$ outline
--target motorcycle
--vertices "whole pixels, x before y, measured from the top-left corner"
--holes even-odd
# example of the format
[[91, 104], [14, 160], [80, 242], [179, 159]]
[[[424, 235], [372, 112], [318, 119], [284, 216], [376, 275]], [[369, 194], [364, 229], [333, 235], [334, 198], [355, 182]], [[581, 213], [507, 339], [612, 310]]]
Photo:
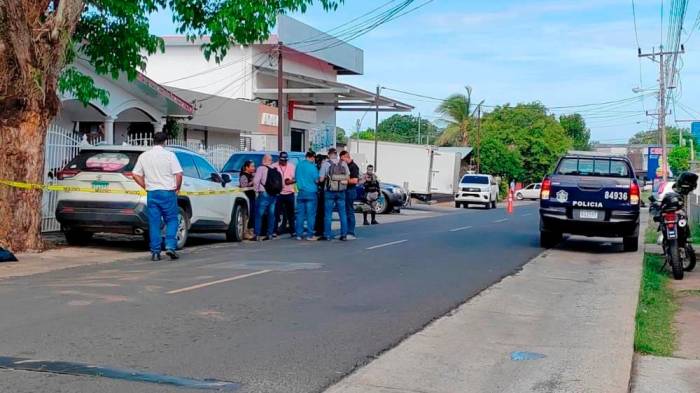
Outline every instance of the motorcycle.
[[649, 197], [651, 203], [649, 210], [654, 222], [658, 223], [659, 236], [665, 257], [665, 263], [662, 269], [668, 264], [671, 268], [674, 279], [679, 280], [683, 279], [684, 271], [691, 271], [695, 268], [696, 262], [695, 251], [689, 241], [691, 237], [691, 231], [685, 207], [686, 196], [697, 187], [698, 176], [692, 173], [684, 172], [678, 178], [672, 190], [665, 194], [661, 201], [657, 200], [653, 195]]

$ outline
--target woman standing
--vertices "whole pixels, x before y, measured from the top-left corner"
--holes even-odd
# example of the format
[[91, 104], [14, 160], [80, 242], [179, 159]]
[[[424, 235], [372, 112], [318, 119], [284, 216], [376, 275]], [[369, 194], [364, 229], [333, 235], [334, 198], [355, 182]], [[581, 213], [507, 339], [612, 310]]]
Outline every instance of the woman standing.
[[256, 193], [253, 189], [253, 180], [256, 169], [253, 161], [250, 160], [245, 161], [240, 173], [239, 180], [239, 187], [248, 189], [244, 192], [249, 201], [249, 217], [247, 226], [244, 237], [247, 241], [253, 239], [255, 236], [253, 232], [254, 224], [253, 218], [256, 211], [255, 206]]

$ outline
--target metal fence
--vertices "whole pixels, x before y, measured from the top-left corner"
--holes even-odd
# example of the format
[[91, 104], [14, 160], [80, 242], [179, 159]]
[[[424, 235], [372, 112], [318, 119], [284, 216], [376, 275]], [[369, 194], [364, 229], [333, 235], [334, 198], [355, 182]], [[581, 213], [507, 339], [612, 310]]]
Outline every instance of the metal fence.
[[[167, 146], [173, 146], [185, 148], [198, 153], [204, 156], [220, 171], [224, 165], [233, 153], [245, 150], [249, 150], [250, 145], [249, 138], [241, 138], [240, 147], [224, 144], [219, 144], [207, 146], [199, 142], [193, 141], [187, 141], [179, 139], [169, 139], [165, 142]], [[151, 146], [153, 142], [152, 133], [138, 133], [129, 135], [123, 143], [134, 146]]]
[[[48, 128], [45, 149], [45, 157], [44, 180], [44, 184], [52, 184], [56, 182], [58, 172], [68, 164], [79, 153], [81, 146], [91, 146], [85, 135], [81, 140], [75, 136], [72, 131], [63, 128], [52, 123]], [[60, 225], [55, 217], [55, 213], [57, 202], [57, 193], [53, 192], [44, 192], [42, 196], [42, 232], [60, 231]]]

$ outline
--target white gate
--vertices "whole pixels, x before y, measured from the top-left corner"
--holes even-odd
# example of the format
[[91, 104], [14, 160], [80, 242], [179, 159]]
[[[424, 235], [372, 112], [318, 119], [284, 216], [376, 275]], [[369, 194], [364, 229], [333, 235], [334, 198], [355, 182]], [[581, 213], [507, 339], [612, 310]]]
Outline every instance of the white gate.
[[[80, 149], [81, 143], [87, 144], [87, 140], [82, 141], [73, 137], [72, 132], [52, 123], [49, 127], [47, 133], [45, 151], [44, 184], [51, 184], [55, 183], [58, 172], [65, 167], [68, 162], [78, 155]], [[57, 192], [44, 192], [42, 196], [42, 232], [60, 231], [60, 225], [55, 217], [55, 213], [57, 202]]]

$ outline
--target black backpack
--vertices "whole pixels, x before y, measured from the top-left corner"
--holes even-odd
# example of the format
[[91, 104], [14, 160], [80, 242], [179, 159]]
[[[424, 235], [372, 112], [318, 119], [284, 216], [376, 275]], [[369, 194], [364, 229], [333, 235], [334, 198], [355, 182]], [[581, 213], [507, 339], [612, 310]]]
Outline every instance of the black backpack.
[[282, 191], [283, 185], [282, 175], [274, 168], [266, 166], [267, 170], [267, 175], [266, 180], [264, 186], [265, 191], [270, 195], [273, 196], [279, 195]]

